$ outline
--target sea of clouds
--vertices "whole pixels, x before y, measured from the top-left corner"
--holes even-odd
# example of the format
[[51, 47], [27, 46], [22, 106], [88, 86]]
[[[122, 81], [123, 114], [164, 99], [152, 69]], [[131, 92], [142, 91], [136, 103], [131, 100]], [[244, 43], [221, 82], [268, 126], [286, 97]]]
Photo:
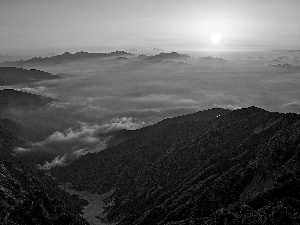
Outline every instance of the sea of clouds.
[[[220, 65], [216, 64], [204, 65], [196, 58], [186, 64], [179, 64], [175, 62], [150, 62], [135, 59], [127, 60], [98, 60], [34, 67], [54, 74], [59, 73], [68, 74], [63, 79], [39, 82], [33, 84], [13, 86], [15, 89], [45, 96], [52, 97], [55, 101], [37, 110], [31, 111], [11, 109], [1, 113], [1, 117], [10, 118], [24, 125], [29, 131], [37, 134], [32, 137], [30, 146], [15, 149], [17, 153], [34, 152], [46, 153], [51, 155], [51, 159], [41, 164], [40, 168], [47, 169], [59, 165], [64, 165], [84, 154], [101, 151], [107, 147], [107, 142], [111, 136], [106, 134], [116, 130], [125, 129], [133, 130], [156, 123], [164, 118], [191, 113], [215, 107], [222, 108], [237, 109], [254, 105], [271, 111], [290, 112], [300, 112], [300, 85], [299, 72], [286, 70], [269, 65], [280, 56], [271, 54], [258, 59], [257, 54], [252, 57], [246, 56], [227, 60], [227, 63]], [[285, 62], [286, 57], [279, 62]]]

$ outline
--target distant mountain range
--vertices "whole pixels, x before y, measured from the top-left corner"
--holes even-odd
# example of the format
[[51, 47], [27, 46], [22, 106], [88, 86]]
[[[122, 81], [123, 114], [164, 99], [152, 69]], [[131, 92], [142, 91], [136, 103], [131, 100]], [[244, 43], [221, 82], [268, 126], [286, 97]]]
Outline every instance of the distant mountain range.
[[12, 67], [0, 67], [0, 84], [1, 86], [12, 85], [36, 82], [44, 80], [61, 79], [61, 76], [55, 75], [50, 74], [50, 73], [34, 69], [30, 69], [30, 70], [20, 68]]
[[1, 63], [6, 66], [9, 65], [27, 65], [48, 64], [57, 64], [67, 62], [77, 61], [90, 59], [105, 58], [113, 58], [127, 56], [134, 56], [130, 53], [128, 53], [124, 51], [119, 51], [108, 53], [93, 53], [85, 52], [81, 51], [73, 54], [68, 52], [63, 53], [62, 55], [58, 55], [49, 57], [43, 57], [45, 58], [39, 57], [35, 57], [31, 59], [22, 61], [24, 60], [13, 62], [7, 62]]
[[173, 52], [169, 53], [161, 53], [157, 55], [153, 56], [148, 56], [140, 55], [138, 58], [150, 61], [151, 62], [169, 62], [173, 63], [175, 62], [182, 65], [184, 64], [189, 65], [186, 63], [191, 63], [195, 64], [196, 63], [200, 65], [207, 66], [217, 65], [221, 65], [227, 62], [225, 59], [220, 58], [216, 57], [216, 58], [208, 56], [209, 57], [194, 58], [186, 54], [180, 54], [176, 52]]
[[297, 224], [300, 220], [300, 193], [299, 189], [300, 183], [300, 115], [290, 113], [286, 114], [270, 112], [254, 107], [231, 111], [223, 109], [212, 109], [185, 116], [168, 119], [157, 124], [131, 132], [123, 131], [115, 136], [116, 146], [112, 143], [111, 147], [101, 152], [85, 155], [66, 167], [55, 167], [52, 171], [53, 175], [61, 182], [70, 182], [79, 190], [85, 190], [102, 193], [115, 187], [116, 193], [110, 198], [115, 202], [114, 206], [106, 209], [108, 213], [106, 217], [107, 221], [119, 221], [119, 225], [126, 224], [142, 225], [147, 224], [171, 225], [200, 224]]
[[145, 52], [150, 51], [162, 51], [164, 50], [159, 48], [147, 49], [141, 49], [134, 48], [127, 50], [130, 51], [134, 51], [132, 52], [139, 51], [145, 51], [143, 52], [147, 51]]
[[172, 52], [170, 53], [161, 53], [158, 55], [146, 57], [147, 60], [172, 60], [185, 59], [190, 58], [192, 57], [186, 54], [180, 54], [176, 52]]
[[[185, 64], [188, 62], [197, 63], [202, 63], [209, 66], [213, 64], [222, 64], [228, 61], [221, 58], [214, 58], [209, 56], [201, 58], [194, 58], [186, 54], [181, 54], [177, 52], [164, 53], [164, 52], [157, 54], [159, 55], [150, 56], [144, 55], [140, 55], [136, 57], [132, 54], [124, 51], [119, 51], [108, 53], [93, 53], [85, 52], [81, 51], [73, 54], [68, 52], [63, 53], [65, 54], [48, 57], [40, 58], [42, 57], [36, 57], [28, 60], [22, 61], [24, 60], [13, 62], [5, 62], [0, 65], [7, 66], [14, 66], [25, 67], [43, 65], [54, 65], [64, 63], [78, 62], [91, 59], [101, 59], [122, 60], [126, 60], [130, 61], [137, 62], [136, 60], [141, 60], [148, 61], [152, 63], [162, 62], [163, 63], [179, 63], [180, 65]], [[153, 51], [159, 51], [154, 49]]]

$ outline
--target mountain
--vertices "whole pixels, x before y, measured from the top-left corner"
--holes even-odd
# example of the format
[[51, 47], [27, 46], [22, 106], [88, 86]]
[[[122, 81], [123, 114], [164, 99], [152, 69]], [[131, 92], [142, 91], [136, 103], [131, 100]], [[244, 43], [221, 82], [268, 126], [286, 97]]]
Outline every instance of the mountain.
[[33, 225], [45, 224], [54, 225], [58, 224], [83, 225], [87, 225], [87, 222], [80, 217], [81, 206], [85, 204], [85, 202], [70, 196], [64, 192], [60, 191], [58, 187], [53, 183], [52, 179], [46, 177], [33, 168], [26, 165], [22, 162], [11, 155], [11, 151], [22, 143], [13, 132], [6, 129], [6, 126], [13, 127], [14, 122], [4, 121], [1, 120], [0, 129], [0, 214], [0, 224]]
[[36, 109], [45, 105], [53, 101], [55, 101], [55, 99], [48, 97], [43, 96], [30, 93], [21, 91], [19, 91], [12, 89], [2, 89], [4, 90], [0, 90], [0, 112], [5, 110], [9, 108], [15, 108], [32, 109]]
[[20, 68], [12, 67], [0, 67], [0, 82], [1, 86], [10, 85], [22, 84], [27, 83], [31, 83], [46, 80], [59, 79], [62, 77], [57, 75], [53, 75], [47, 72], [44, 72], [39, 70], [31, 69], [29, 70]]
[[26, 133], [25, 133], [22, 125], [11, 120], [7, 119], [0, 119], [0, 126], [4, 128], [8, 131], [12, 133], [20, 140], [26, 139], [27, 136]]
[[132, 54], [124, 51], [119, 51], [108, 53], [93, 53], [85, 52], [81, 51], [73, 54], [68, 52], [63, 53], [62, 55], [58, 55], [49, 57], [41, 58], [43, 57], [35, 57], [31, 59], [23, 61], [23, 60], [15, 62], [8, 62], [2, 63], [5, 65], [30, 65], [51, 64], [56, 64], [68, 62], [86, 60], [90, 59], [105, 58], [113, 58], [127, 56], [132, 56]]
[[160, 60], [165, 61], [165, 60], [169, 61], [176, 60], [183, 60], [191, 58], [189, 55], [185, 54], [180, 54], [176, 52], [172, 52], [170, 53], [160, 53], [159, 55], [151, 56], [147, 57], [146, 60], [154, 60], [152, 61]]
[[[226, 114], [230, 112], [228, 109], [215, 109], [213, 110], [208, 110], [191, 114], [169, 118], [163, 120], [156, 124], [155, 123], [155, 129], [158, 129], [166, 127], [173, 124], [179, 124], [195, 122], [201, 121], [208, 120], [215, 117]], [[124, 130], [126, 129], [112, 131], [104, 134], [106, 137], [111, 136], [111, 138], [107, 141], [108, 147], [117, 145], [118, 144], [125, 141], [136, 137], [140, 135], [147, 135], [147, 132], [153, 130], [154, 128], [153, 126], [149, 126], [136, 130]]]
[[300, 115], [290, 113], [286, 114], [266, 111], [255, 107], [231, 111], [223, 109], [213, 109], [186, 116], [167, 120], [152, 126], [138, 130], [132, 135], [120, 135], [123, 139], [111, 147], [101, 152], [85, 155], [66, 167], [57, 167], [52, 169], [53, 174], [60, 182], [71, 182], [76, 189], [102, 193], [112, 189], [116, 189], [115, 195], [111, 197], [115, 204], [107, 209], [108, 214], [105, 218], [109, 221], [119, 221], [119, 224], [133, 224], [137, 225], [152, 224], [184, 225], [189, 224], [296, 224], [300, 222], [300, 193], [299, 189], [300, 181], [300, 163], [299, 159], [300, 141]]

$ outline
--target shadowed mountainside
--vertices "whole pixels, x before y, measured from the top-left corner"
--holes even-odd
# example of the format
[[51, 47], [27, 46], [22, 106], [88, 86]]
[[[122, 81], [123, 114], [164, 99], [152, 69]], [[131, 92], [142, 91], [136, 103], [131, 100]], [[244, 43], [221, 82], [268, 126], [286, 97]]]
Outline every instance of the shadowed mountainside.
[[0, 109], [1, 117], [8, 119], [6, 120], [2, 119], [0, 122], [0, 125], [6, 125], [6, 129], [7, 129], [17, 135], [19, 139], [26, 140], [30, 142], [39, 140], [45, 134], [41, 131], [46, 128], [39, 126], [28, 126], [15, 123], [12, 124], [11, 120], [21, 122], [17, 120], [21, 114], [26, 112], [35, 111], [40, 109], [44, 106], [50, 103], [58, 100], [49, 97], [43, 96], [21, 91], [19, 91], [12, 89], [4, 89], [0, 91]]
[[[209, 110], [186, 115], [179, 116], [165, 119], [156, 124], [155, 125], [155, 129], [162, 128], [166, 127], [173, 124], [183, 123], [187, 123], [200, 121], [209, 120], [212, 118], [229, 113], [231, 111], [224, 109], [214, 109], [213, 111]], [[116, 130], [105, 134], [105, 136], [111, 136], [111, 138], [107, 141], [108, 147], [114, 146], [119, 144], [120, 143], [125, 141], [136, 137], [140, 135], [146, 135], [148, 131], [152, 131], [153, 130], [153, 126], [149, 126], [136, 130], [126, 130], [124, 129], [120, 130]]]
[[273, 113], [254, 107], [231, 111], [219, 109], [213, 109], [197, 113], [191, 121], [174, 118], [143, 129], [117, 145], [98, 153], [85, 155], [67, 167], [53, 169], [53, 175], [63, 182], [71, 182], [76, 189], [102, 193], [116, 187], [114, 198], [115, 205], [109, 209], [108, 220], [116, 220], [123, 224], [228, 224], [281, 224], [288, 220], [288, 224], [299, 223], [299, 193], [300, 177], [299, 171], [300, 115]]
[[44, 176], [39, 172], [23, 163], [11, 155], [12, 149], [24, 143], [18, 139], [16, 135], [6, 129], [6, 125], [10, 128], [18, 126], [11, 122], [0, 120], [0, 204], [0, 224], [11, 224], [30, 225], [47, 224], [51, 225], [62, 224], [76, 224], [80, 225], [87, 224], [87, 222], [81, 218], [80, 213], [81, 207], [84, 203], [76, 198], [72, 197], [58, 189], [51, 179]]
[[5, 110], [8, 108], [18, 108], [35, 109], [39, 107], [43, 106], [51, 102], [56, 100], [52, 98], [34, 94], [26, 92], [14, 90], [15, 89], [2, 89], [4, 90], [0, 90], [0, 112]]
[[31, 83], [46, 80], [59, 79], [62, 77], [57, 75], [53, 75], [47, 72], [39, 71], [41, 70], [31, 69], [29, 70], [20, 68], [12, 67], [0, 67], [0, 82], [1, 86], [9, 85], [13, 85], [27, 83]]
[[8, 131], [14, 134], [19, 140], [23, 140], [25, 135], [25, 133], [22, 125], [15, 122], [11, 120], [7, 119], [0, 119], [0, 126], [4, 128]]

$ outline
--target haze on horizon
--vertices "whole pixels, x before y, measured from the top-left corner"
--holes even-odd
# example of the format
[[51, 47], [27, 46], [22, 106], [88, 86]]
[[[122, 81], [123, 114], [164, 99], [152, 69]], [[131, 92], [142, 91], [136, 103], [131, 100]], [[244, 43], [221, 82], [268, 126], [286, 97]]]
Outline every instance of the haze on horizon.
[[[190, 0], [185, 1], [175, 0], [153, 1], [130, 0], [126, 1], [120, 0], [107, 1], [103, 0], [90, 0], [84, 1], [74, 0], [54, 1], [38, 0], [0, 0], [0, 53], [19, 50], [33, 51], [37, 49], [69, 49], [84, 50], [89, 48], [108, 49], [149, 48], [157, 47], [157, 48], [182, 50], [205, 49], [219, 49], [223, 50], [234, 49], [260, 50], [265, 49], [300, 49], [299, 13], [300, 1], [296, 0], [255, 0], [251, 1], [241, 0], [212, 1], [204, 0], [200, 1]], [[213, 40], [217, 37], [217, 43]]]
[[[89, 152], [101, 151], [106, 148], [110, 133], [122, 129], [133, 130], [156, 123], [166, 118], [192, 113], [212, 108], [224, 108], [235, 109], [248, 107], [253, 105], [271, 111], [300, 113], [300, 83], [299, 79], [300, 63], [300, 51], [225, 51], [232, 50], [300, 49], [299, 9], [300, 1], [293, 0], [283, 1], [276, 0], [254, 1], [235, 0], [209, 1], [180, 1], [176, 0], [152, 1], [90, 0], [82, 2], [77, 0], [54, 1], [36, 0], [0, 0], [0, 63], [4, 62], [2, 66], [20, 66], [26, 69], [36, 69], [54, 74], [63, 74], [62, 79], [4, 86], [0, 85], [0, 89], [10, 88], [53, 98], [57, 100], [36, 110], [9, 107], [0, 113], [0, 118], [10, 119], [32, 130], [32, 145], [25, 149], [16, 150], [19, 154], [48, 153], [39, 163], [47, 168], [62, 164]], [[78, 60], [52, 61], [39, 63], [4, 64], [8, 61], [38, 56], [45, 57], [59, 55], [65, 51], [92, 51], [96, 52], [105, 51], [125, 50], [134, 54], [122, 57], [100, 58], [85, 58]], [[171, 57], [168, 51], [186, 52], [189, 56]], [[140, 54], [157, 55], [154, 59]], [[136, 48], [143, 51], [128, 51]], [[165, 54], [159, 56], [162, 48]], [[196, 50], [218, 50], [216, 51], [198, 51]], [[157, 47], [156, 51], [144, 51], [153, 49]]]

